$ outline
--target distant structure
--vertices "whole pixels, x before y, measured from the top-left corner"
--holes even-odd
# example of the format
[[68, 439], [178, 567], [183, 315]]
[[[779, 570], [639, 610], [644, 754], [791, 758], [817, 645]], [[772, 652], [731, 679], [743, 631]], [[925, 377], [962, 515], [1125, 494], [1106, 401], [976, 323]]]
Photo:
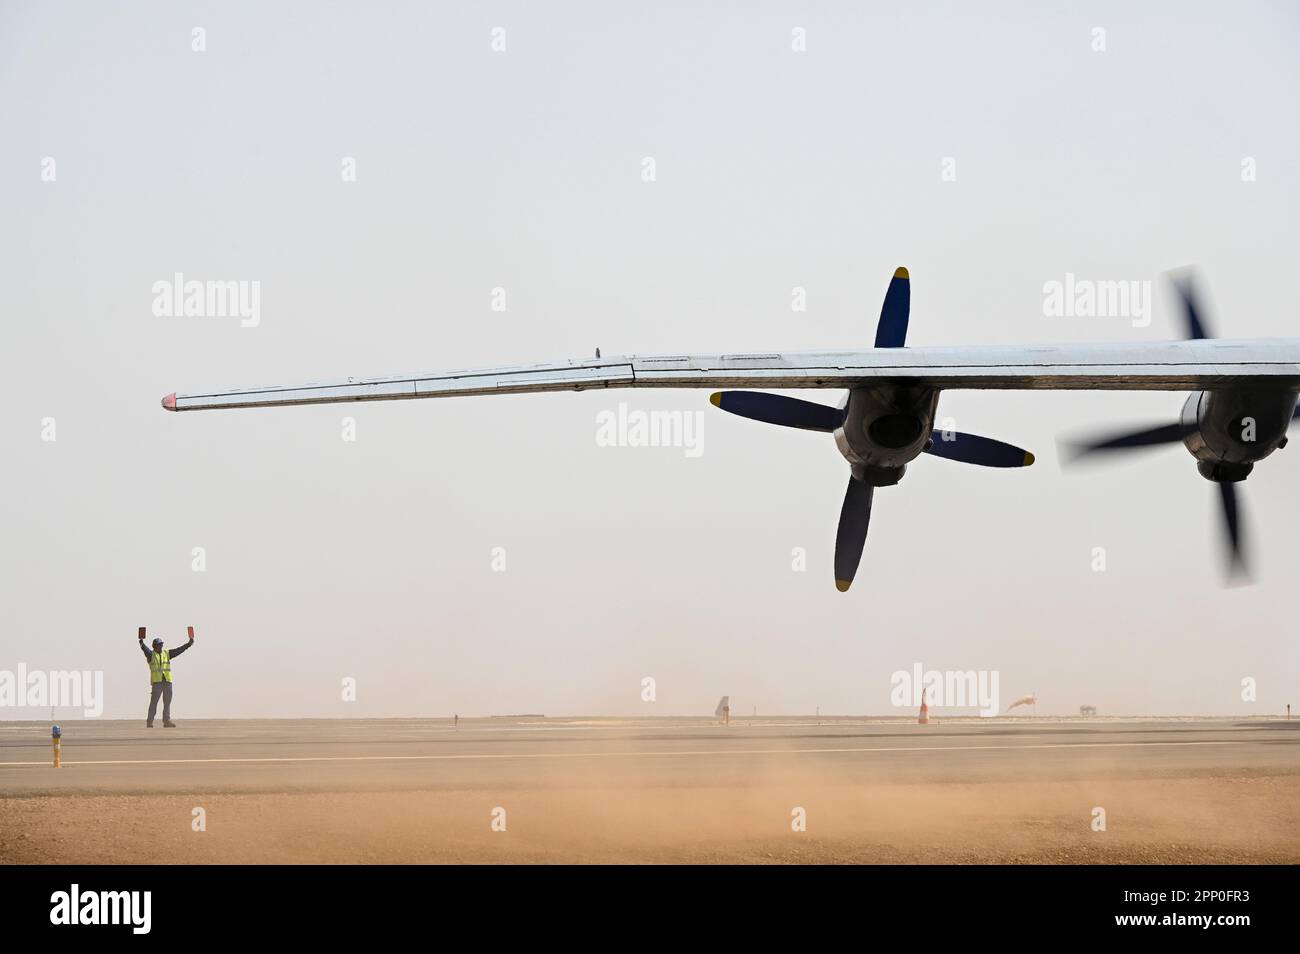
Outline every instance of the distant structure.
[[1080, 716], [1085, 718], [1090, 717], [1095, 717], [1097, 713], [1097, 707], [1090, 705], [1080, 705]]
[[715, 710], [715, 717], [720, 718], [724, 725], [729, 725], [730, 708], [728, 695], [724, 695], [720, 700]]

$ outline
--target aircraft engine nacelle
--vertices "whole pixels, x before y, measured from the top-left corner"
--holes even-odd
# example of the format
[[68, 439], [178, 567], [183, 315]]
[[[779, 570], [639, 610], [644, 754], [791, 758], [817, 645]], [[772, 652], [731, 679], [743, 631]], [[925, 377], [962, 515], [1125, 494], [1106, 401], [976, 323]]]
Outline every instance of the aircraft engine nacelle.
[[1243, 480], [1249, 475], [1255, 462], [1262, 460], [1285, 443], [1286, 434], [1297, 404], [1297, 394], [1293, 392], [1230, 390], [1201, 391], [1189, 396], [1182, 409], [1180, 422], [1186, 431], [1183, 442], [1198, 462], [1198, 470], [1205, 478], [1218, 482], [1233, 482]]
[[887, 486], [898, 482], [905, 470], [905, 465], [921, 454], [929, 441], [938, 399], [938, 390], [930, 387], [885, 385], [851, 390], [848, 397], [842, 424], [833, 433], [841, 454], [850, 462], [854, 476], [874, 486]]

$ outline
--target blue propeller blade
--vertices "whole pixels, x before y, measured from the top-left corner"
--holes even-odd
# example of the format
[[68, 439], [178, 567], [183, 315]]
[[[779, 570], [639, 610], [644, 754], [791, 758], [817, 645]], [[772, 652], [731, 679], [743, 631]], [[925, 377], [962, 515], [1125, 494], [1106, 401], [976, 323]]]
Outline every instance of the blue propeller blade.
[[1207, 327], [1200, 304], [1200, 299], [1193, 276], [1186, 274], [1174, 280], [1173, 284], [1181, 299], [1183, 307], [1183, 314], [1187, 338], [1193, 340], [1205, 339], [1214, 337]]
[[1228, 575], [1230, 581], [1248, 582], [1249, 578], [1242, 540], [1239, 507], [1235, 482], [1219, 482], [1228, 548]]
[[906, 268], [899, 266], [890, 282], [879, 319], [875, 341], [875, 348], [892, 348], [905, 346], [910, 310], [910, 283], [909, 274]]
[[1018, 467], [1031, 465], [1035, 459], [1032, 453], [1000, 441], [980, 436], [950, 431], [934, 430], [930, 444], [924, 452], [935, 456], [967, 463], [990, 467]]
[[1195, 425], [1184, 426], [1181, 422], [1151, 427], [1102, 438], [1096, 438], [1084, 441], [1074, 441], [1062, 444], [1062, 450], [1067, 459], [1072, 461], [1100, 451], [1110, 451], [1149, 447], [1179, 442], [1195, 429]]
[[837, 590], [846, 593], [854, 580], [862, 555], [869, 526], [874, 488], [869, 484], [851, 477], [846, 492], [837, 529], [834, 558], [834, 571]]
[[710, 398], [711, 403], [725, 411], [762, 422], [815, 431], [833, 432], [842, 422], [842, 411], [837, 408], [772, 393], [744, 391], [725, 391], [712, 394]]

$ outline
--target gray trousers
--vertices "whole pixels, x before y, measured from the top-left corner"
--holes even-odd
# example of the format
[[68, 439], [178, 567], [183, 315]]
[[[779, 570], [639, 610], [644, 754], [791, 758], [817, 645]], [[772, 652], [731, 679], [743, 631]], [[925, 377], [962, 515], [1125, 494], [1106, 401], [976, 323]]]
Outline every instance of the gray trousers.
[[148, 724], [154, 722], [160, 695], [163, 701], [163, 721], [170, 721], [170, 711], [173, 689], [173, 683], [166, 681], [151, 684], [151, 695], [147, 719]]

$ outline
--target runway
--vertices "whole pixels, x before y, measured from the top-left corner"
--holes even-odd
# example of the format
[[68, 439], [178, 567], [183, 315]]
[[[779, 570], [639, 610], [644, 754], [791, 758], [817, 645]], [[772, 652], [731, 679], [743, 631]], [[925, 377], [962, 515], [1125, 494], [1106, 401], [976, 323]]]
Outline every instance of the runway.
[[[59, 860], [68, 856], [26, 836], [42, 809], [81, 820], [62, 829], [74, 846], [72, 859], [94, 860], [115, 850], [148, 861], [150, 841], [123, 837], [117, 811], [175, 812], [176, 849], [196, 860], [278, 860], [248, 834], [268, 811], [282, 820], [286, 849], [312, 860], [478, 861], [653, 860], [932, 860], [933, 853], [956, 860], [987, 861], [1065, 851], [1082, 860], [1136, 860], [1181, 844], [1187, 860], [1300, 861], [1300, 721], [969, 719], [922, 726], [903, 720], [831, 719], [688, 720], [549, 719], [519, 718], [452, 720], [194, 720], [171, 730], [109, 720], [64, 723], [63, 768], [52, 769], [47, 723], [0, 723], [0, 861]], [[415, 845], [401, 836], [401, 815], [414, 811], [437, 814]], [[186, 837], [195, 806], [222, 815], [222, 824]], [[492, 830], [488, 816], [499, 807], [513, 818], [505, 833]], [[1106, 830], [1091, 827], [1095, 808], [1106, 809]], [[796, 808], [807, 816], [806, 832], [791, 827]]]

